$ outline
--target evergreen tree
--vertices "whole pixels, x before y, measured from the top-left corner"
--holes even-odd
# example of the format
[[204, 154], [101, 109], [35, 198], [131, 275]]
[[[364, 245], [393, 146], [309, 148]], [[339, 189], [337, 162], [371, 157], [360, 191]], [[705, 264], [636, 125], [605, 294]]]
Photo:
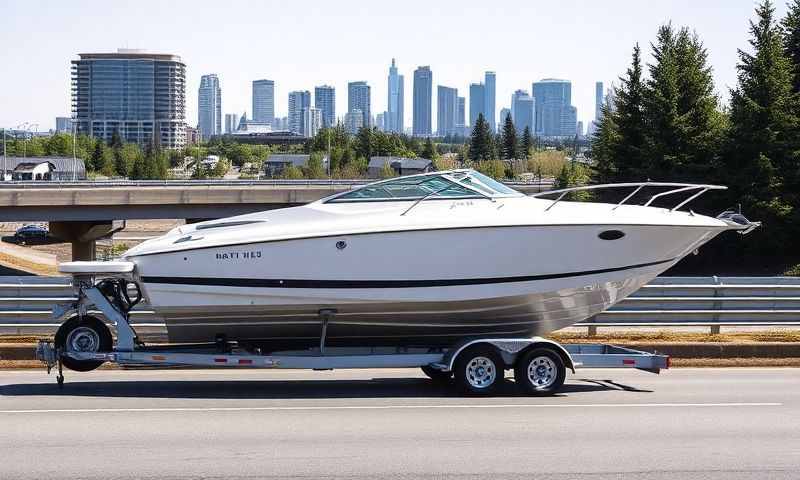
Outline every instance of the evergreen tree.
[[677, 130], [679, 121], [678, 106], [678, 65], [676, 55], [676, 36], [671, 23], [660, 27], [657, 36], [656, 42], [651, 45], [654, 63], [648, 65], [650, 76], [643, 96], [647, 131], [646, 141], [650, 157], [647, 162], [639, 166], [641, 170], [637, 172], [644, 177], [664, 181], [671, 179], [676, 168], [675, 154], [678, 148]]
[[788, 6], [787, 16], [783, 19], [782, 24], [784, 31], [784, 41], [786, 54], [792, 63], [793, 68], [793, 91], [800, 94], [800, 0], [794, 0]]
[[533, 145], [533, 140], [531, 135], [530, 126], [526, 125], [522, 136], [521, 143], [522, 157], [526, 160], [530, 158], [531, 152]]
[[675, 53], [678, 75], [677, 123], [675, 136], [676, 140], [676, 168], [670, 180], [696, 182], [704, 179], [708, 180], [717, 177], [715, 173], [726, 126], [725, 115], [719, 110], [719, 100], [715, 93], [712, 70], [708, 63], [706, 49], [696, 34], [691, 34], [686, 27], [679, 32], [676, 42]]
[[618, 178], [616, 156], [620, 142], [619, 130], [615, 120], [616, 115], [607, 103], [602, 106], [602, 113], [595, 131], [591, 140], [594, 175], [595, 179], [598, 183], [608, 183], [613, 182]]
[[642, 180], [643, 173], [647, 171], [649, 155], [647, 144], [644, 105], [645, 86], [642, 79], [642, 72], [640, 47], [636, 44], [633, 51], [631, 64], [624, 77], [620, 78], [621, 86], [615, 90], [615, 105], [614, 118], [617, 128], [619, 141], [613, 147], [614, 151], [613, 160], [615, 164], [613, 170], [615, 178], [611, 181], [619, 181]]
[[518, 156], [518, 147], [516, 129], [514, 125], [510, 114], [507, 114], [504, 120], [504, 125], [502, 133], [502, 156], [501, 158], [509, 160], [515, 160]]
[[428, 138], [425, 143], [424, 147], [421, 153], [421, 157], [430, 160], [434, 160], [438, 158], [438, 153], [434, 144], [431, 138]]
[[730, 124], [727, 152], [723, 157], [732, 202], [741, 202], [746, 213], [764, 221], [768, 235], [763, 235], [757, 247], [765, 254], [797, 258], [798, 252], [789, 245], [795, 245], [800, 224], [798, 193], [798, 155], [800, 151], [797, 95], [793, 93], [793, 66], [785, 51], [781, 28], [774, 18], [774, 8], [770, 0], [766, 0], [756, 8], [757, 20], [750, 23], [752, 53], [739, 50], [738, 85], [731, 93]]
[[478, 162], [484, 160], [489, 160], [493, 157], [492, 135], [489, 126], [481, 112], [477, 118], [471, 134], [469, 154], [471, 160]]
[[91, 160], [87, 166], [89, 168], [93, 171], [99, 171], [103, 168], [105, 161], [105, 155], [107, 148], [103, 142], [100, 141], [96, 143], [94, 151], [91, 157]]

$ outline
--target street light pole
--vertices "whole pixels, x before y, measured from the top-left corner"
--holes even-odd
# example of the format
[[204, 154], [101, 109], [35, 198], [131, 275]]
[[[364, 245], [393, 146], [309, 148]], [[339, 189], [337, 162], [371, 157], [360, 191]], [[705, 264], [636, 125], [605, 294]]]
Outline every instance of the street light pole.
[[72, 125], [73, 143], [73, 159], [72, 166], [73, 172], [72, 181], [75, 182], [76, 180], [76, 170], [77, 166], [76, 153], [76, 125], [73, 119]]

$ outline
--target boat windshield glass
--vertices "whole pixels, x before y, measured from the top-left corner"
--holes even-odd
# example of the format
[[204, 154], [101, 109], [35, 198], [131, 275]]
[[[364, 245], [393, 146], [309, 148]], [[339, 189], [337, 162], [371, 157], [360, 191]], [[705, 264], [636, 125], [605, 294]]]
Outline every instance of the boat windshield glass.
[[432, 175], [402, 177], [365, 186], [331, 199], [327, 202], [403, 201], [420, 199], [428, 197], [432, 199], [453, 198], [490, 198], [494, 196], [521, 195], [520, 193], [475, 171], [453, 171]]
[[489, 195], [520, 195], [520, 193], [513, 189], [487, 176], [476, 171], [470, 171], [466, 172], [454, 172], [452, 177], [461, 183], [472, 187], [488, 194]]
[[363, 187], [330, 200], [332, 202], [340, 202], [394, 200], [410, 200], [422, 198], [435, 193], [438, 196], [451, 198], [456, 197], [480, 197], [480, 194], [441, 176], [424, 176], [416, 177], [401, 178]]

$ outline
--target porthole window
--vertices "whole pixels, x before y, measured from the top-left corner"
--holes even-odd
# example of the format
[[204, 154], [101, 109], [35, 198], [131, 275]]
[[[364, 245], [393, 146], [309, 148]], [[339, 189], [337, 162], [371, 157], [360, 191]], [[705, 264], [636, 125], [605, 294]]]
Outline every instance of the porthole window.
[[607, 230], [598, 234], [598, 237], [603, 240], [615, 240], [623, 238], [625, 235], [625, 233], [619, 230]]

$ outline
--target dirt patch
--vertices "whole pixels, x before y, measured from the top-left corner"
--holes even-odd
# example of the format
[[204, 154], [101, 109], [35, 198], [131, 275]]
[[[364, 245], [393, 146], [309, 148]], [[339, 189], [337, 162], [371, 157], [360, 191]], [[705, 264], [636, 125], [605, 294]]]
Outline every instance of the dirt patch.
[[674, 330], [663, 330], [655, 332], [621, 332], [601, 333], [594, 336], [589, 336], [585, 333], [557, 332], [547, 336], [557, 342], [568, 343], [608, 343], [612, 344], [636, 342], [643, 343], [749, 343], [772, 342], [800, 342], [800, 330], [780, 330], [768, 331], [724, 333], [713, 335], [706, 333], [681, 332]]

